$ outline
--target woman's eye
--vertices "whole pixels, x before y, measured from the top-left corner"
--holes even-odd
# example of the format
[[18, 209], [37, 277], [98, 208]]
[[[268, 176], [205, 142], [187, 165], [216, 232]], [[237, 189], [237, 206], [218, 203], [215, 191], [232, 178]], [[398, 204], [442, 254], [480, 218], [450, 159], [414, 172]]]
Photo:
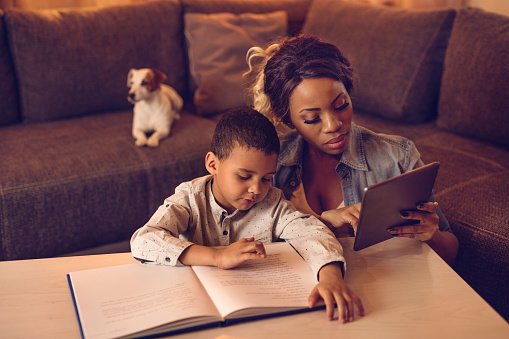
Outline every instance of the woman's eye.
[[148, 82], [147, 81], [143, 81], [142, 80], [141, 85], [144, 86], [148, 85]]
[[262, 178], [262, 181], [267, 183], [272, 182], [272, 178]]
[[335, 108], [336, 111], [341, 111], [348, 107], [349, 106], [349, 102], [347, 101], [345, 102], [341, 105], [340, 106]]
[[314, 118], [309, 120], [304, 119], [304, 123], [307, 124], [312, 124], [317, 123], [320, 119], [320, 117], [318, 116]]

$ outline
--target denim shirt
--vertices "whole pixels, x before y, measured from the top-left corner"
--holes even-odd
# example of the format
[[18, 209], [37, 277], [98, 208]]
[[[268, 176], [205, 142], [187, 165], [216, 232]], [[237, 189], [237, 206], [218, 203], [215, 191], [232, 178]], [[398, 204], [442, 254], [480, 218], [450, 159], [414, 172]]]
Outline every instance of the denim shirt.
[[[364, 188], [386, 180], [423, 165], [419, 152], [412, 141], [403, 137], [393, 135], [379, 134], [352, 123], [348, 145], [335, 169], [336, 173], [340, 176], [345, 207], [362, 201]], [[295, 130], [282, 138], [281, 151], [278, 160], [278, 164], [274, 181], [275, 186], [282, 190], [286, 198], [290, 199], [292, 192], [301, 184], [303, 157], [303, 139]], [[451, 231], [449, 223], [439, 208], [436, 213], [440, 216], [439, 226], [440, 230]]]

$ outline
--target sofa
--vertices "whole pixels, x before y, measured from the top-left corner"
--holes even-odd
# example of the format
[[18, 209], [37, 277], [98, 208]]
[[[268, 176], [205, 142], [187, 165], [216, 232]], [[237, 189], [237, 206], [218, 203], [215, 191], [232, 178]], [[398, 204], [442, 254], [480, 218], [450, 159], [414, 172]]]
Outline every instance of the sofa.
[[[127, 251], [130, 235], [146, 222], [159, 205], [180, 182], [205, 174], [204, 158], [217, 119], [225, 109], [250, 103], [248, 89], [251, 79], [240, 76], [245, 70], [244, 54], [249, 45], [269, 43], [282, 35], [311, 34], [337, 45], [351, 61], [355, 76], [352, 98], [355, 111], [354, 122], [378, 132], [402, 135], [414, 141], [425, 162], [440, 161], [441, 167], [435, 187], [435, 195], [459, 240], [460, 246], [454, 270], [504, 317], [509, 320], [509, 150], [509, 62], [509, 18], [474, 8], [421, 11], [396, 9], [338, 0], [168, 0], [113, 7], [43, 11], [8, 9], [0, 14], [0, 260], [15, 260], [70, 255]], [[137, 147], [131, 135], [132, 107], [127, 101], [126, 75], [130, 68], [155, 67], [168, 75], [167, 82], [185, 98], [184, 112], [170, 134], [157, 148]]]

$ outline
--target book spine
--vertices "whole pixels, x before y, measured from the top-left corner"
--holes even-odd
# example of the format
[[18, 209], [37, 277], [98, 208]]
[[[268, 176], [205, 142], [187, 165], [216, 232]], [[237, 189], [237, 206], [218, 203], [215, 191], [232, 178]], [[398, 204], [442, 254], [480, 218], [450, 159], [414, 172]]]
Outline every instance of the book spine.
[[246, 321], [256, 320], [261, 319], [275, 317], [283, 316], [308, 312], [325, 309], [325, 305], [321, 305], [311, 308], [308, 307], [284, 311], [252, 316], [248, 316], [239, 318], [225, 319], [222, 323], [221, 321], [221, 326], [228, 326], [228, 325]]
[[77, 316], [80, 332], [81, 338], [85, 338], [84, 336], [83, 329], [79, 313], [76, 300], [74, 291], [72, 283], [72, 278], [71, 280], [70, 274], [67, 274], [67, 280], [70, 290], [74, 307]]

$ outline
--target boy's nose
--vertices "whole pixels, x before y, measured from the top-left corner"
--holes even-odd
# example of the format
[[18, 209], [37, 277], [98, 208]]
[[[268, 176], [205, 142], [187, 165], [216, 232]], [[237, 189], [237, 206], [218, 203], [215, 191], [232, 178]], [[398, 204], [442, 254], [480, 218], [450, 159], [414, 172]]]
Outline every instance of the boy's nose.
[[258, 183], [254, 183], [256, 184], [251, 185], [248, 190], [248, 192], [253, 194], [255, 195], [259, 194], [260, 190], [260, 184]]

